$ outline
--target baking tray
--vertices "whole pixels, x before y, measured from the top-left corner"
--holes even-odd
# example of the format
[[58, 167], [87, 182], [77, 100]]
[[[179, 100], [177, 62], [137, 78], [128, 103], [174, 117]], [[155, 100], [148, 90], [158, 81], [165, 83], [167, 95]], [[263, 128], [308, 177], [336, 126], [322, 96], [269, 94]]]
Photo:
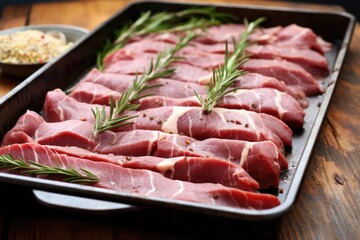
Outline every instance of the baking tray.
[[[277, 207], [266, 210], [253, 210], [214, 206], [168, 199], [141, 197], [131, 194], [93, 187], [11, 174], [0, 173], [0, 181], [52, 192], [137, 206], [154, 206], [164, 208], [169, 208], [179, 211], [190, 211], [202, 214], [209, 214], [225, 217], [249, 220], [266, 220], [280, 217], [292, 208], [298, 193], [318, 135], [333, 93], [351, 39], [355, 24], [355, 18], [350, 14], [344, 12], [326, 11], [244, 5], [223, 5], [210, 4], [222, 12], [231, 13], [238, 17], [240, 22], [245, 18], [251, 21], [264, 16], [267, 20], [261, 26], [268, 27], [295, 23], [302, 26], [311, 28], [316, 33], [334, 45], [333, 50], [325, 55], [329, 62], [330, 73], [323, 83], [326, 91], [323, 95], [309, 98], [310, 102], [310, 107], [306, 109], [304, 130], [294, 133], [292, 150], [285, 153], [289, 163], [289, 170], [282, 175], [279, 188], [283, 191], [277, 195], [282, 203]], [[114, 31], [130, 20], [136, 20], [144, 10], [161, 11], [179, 11], [194, 6], [209, 6], [209, 4], [191, 3], [175, 3], [156, 1], [143, 1], [132, 3], [109, 19], [92, 32], [56, 61], [48, 64], [23, 81], [0, 100], [0, 138], [13, 127], [19, 117], [29, 109], [40, 112], [47, 92], [56, 88], [67, 89], [84, 76], [95, 64], [97, 50], [100, 50], [107, 39], [113, 36]]]

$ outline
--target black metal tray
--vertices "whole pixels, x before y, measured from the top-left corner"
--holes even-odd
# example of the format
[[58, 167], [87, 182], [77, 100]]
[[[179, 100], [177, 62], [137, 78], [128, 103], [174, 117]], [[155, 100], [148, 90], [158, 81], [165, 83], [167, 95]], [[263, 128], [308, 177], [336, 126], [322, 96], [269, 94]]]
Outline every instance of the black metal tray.
[[[298, 193], [318, 135], [342, 66], [352, 35], [356, 19], [350, 14], [342, 12], [312, 10], [272, 7], [267, 7], [244, 5], [211, 5], [218, 7], [219, 11], [231, 13], [239, 17], [241, 22], [244, 17], [251, 21], [259, 17], [266, 17], [266, 22], [261, 26], [268, 27], [295, 23], [302, 26], [311, 28], [316, 33], [334, 45], [333, 50], [325, 55], [329, 61], [330, 75], [323, 81], [326, 91], [323, 95], [310, 98], [310, 106], [306, 111], [305, 123], [303, 131], [294, 133], [292, 150], [286, 154], [289, 164], [289, 170], [282, 175], [279, 188], [283, 190], [278, 196], [281, 202], [280, 206], [267, 210], [251, 210], [212, 206], [174, 200], [155, 198], [145, 198], [130, 194], [93, 187], [22, 176], [4, 173], [0, 173], [0, 181], [53, 192], [141, 206], [155, 206], [165, 208], [170, 208], [181, 211], [192, 211], [198, 213], [250, 220], [262, 220], [280, 217], [292, 207]], [[56, 88], [67, 89], [76, 82], [95, 65], [97, 51], [100, 50], [106, 39], [112, 37], [114, 30], [121, 28], [122, 24], [139, 17], [140, 13], [146, 10], [159, 11], [179, 11], [192, 6], [201, 6], [209, 4], [192, 4], [151, 1], [152, 2], [137, 2], [130, 4], [96, 29], [55, 62], [49, 63], [21, 83], [0, 100], [0, 138], [13, 127], [19, 117], [29, 109], [40, 112], [47, 92]]]

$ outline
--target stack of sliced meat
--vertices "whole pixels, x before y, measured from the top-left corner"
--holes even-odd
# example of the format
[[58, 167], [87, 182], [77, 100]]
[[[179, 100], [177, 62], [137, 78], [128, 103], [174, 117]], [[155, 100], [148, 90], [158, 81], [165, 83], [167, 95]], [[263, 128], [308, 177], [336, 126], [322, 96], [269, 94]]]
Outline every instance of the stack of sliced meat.
[[[331, 49], [331, 45], [315, 35], [312, 30], [295, 25], [256, 30], [250, 37], [251, 44], [246, 50], [250, 58], [241, 68], [247, 72], [231, 86], [239, 89], [221, 99], [212, 112], [204, 114], [194, 92], [204, 96], [214, 68], [221, 66], [224, 62], [226, 40], [238, 39], [245, 26], [238, 24], [226, 24], [212, 27], [190, 42], [188, 46], [176, 53], [180, 58], [169, 67], [176, 70], [169, 78], [156, 79], [150, 82], [161, 86], [147, 89], [144, 94], [152, 95], [138, 100], [139, 110], [126, 112], [127, 116], [135, 116], [133, 124], [121, 126], [99, 133], [97, 137], [93, 137], [94, 117], [91, 109], [103, 108], [108, 114], [110, 98], [118, 99], [132, 84], [136, 74], [143, 74], [157, 54], [175, 46], [181, 34], [153, 34], [143, 37], [131, 38], [127, 45], [105, 57], [105, 70], [101, 72], [96, 69], [91, 70], [78, 84], [73, 87], [68, 95], [58, 88], [47, 93], [42, 116], [32, 111], [25, 113], [3, 139], [0, 155], [9, 154], [13, 156], [51, 166], [70, 167], [91, 171], [101, 179], [96, 186], [138, 195], [182, 200], [206, 204], [253, 209], [267, 209], [281, 204], [275, 195], [261, 193], [261, 189], [278, 188], [280, 173], [289, 167], [284, 154], [292, 148], [292, 131], [303, 127], [305, 114], [304, 108], [308, 107], [308, 97], [322, 93], [321, 80], [328, 75], [328, 63], [323, 53]], [[231, 43], [228, 47], [229, 54], [234, 50]]]

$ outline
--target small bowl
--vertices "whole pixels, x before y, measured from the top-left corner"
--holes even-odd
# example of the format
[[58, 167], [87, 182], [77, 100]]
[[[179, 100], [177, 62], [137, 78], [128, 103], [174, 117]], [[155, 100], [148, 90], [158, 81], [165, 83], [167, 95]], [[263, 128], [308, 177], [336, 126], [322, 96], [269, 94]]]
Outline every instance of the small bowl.
[[[20, 27], [8, 29], [0, 31], [0, 35], [4, 35], [20, 31], [31, 30], [38, 30], [44, 32], [54, 32], [62, 33], [65, 35], [67, 42], [72, 42], [74, 43], [78, 41], [83, 37], [88, 34], [89, 31], [83, 28], [73, 26], [63, 25], [30, 25], [28, 26]], [[25, 78], [29, 76], [47, 63], [34, 63], [24, 64], [4, 63], [0, 61], [0, 68], [2, 73], [15, 77], [20, 78]], [[52, 61], [55, 59], [51, 60]]]

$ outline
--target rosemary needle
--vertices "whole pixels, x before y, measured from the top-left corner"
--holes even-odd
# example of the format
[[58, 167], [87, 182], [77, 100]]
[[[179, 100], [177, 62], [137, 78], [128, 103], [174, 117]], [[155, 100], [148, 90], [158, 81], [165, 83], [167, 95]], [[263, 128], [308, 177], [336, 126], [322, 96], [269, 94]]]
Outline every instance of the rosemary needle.
[[148, 94], [141, 94], [144, 90], [155, 87], [161, 86], [157, 84], [148, 84], [149, 81], [159, 78], [166, 77], [174, 73], [174, 69], [168, 69], [167, 67], [173, 62], [179, 59], [179, 57], [174, 56], [176, 52], [188, 45], [188, 43], [197, 35], [192, 32], [187, 32], [186, 36], [180, 39], [180, 41], [173, 47], [164, 52], [158, 54], [156, 60], [151, 62], [148, 70], [143, 73], [140, 78], [137, 74], [132, 85], [127, 91], [126, 90], [118, 100], [110, 99], [110, 110], [108, 115], [104, 105], [101, 109], [97, 108], [92, 110], [95, 120], [93, 135], [96, 139], [98, 133], [117, 127], [133, 123], [130, 120], [138, 116], [123, 116], [119, 115], [128, 110], [136, 110], [139, 106], [139, 104], [131, 103], [135, 101], [150, 95]]
[[79, 173], [78, 171], [71, 167], [65, 169], [58, 167], [52, 167], [41, 164], [31, 161], [25, 161], [19, 158], [15, 159], [10, 155], [0, 155], [0, 168], [6, 168], [12, 170], [18, 170], [25, 174], [36, 175], [44, 174], [51, 175], [53, 174], [65, 176], [64, 181], [75, 183], [92, 183], [100, 181], [98, 177], [92, 173], [84, 169], [80, 169], [84, 174]]
[[195, 94], [201, 104], [202, 108], [205, 113], [211, 112], [214, 107], [222, 97], [228, 94], [237, 90], [239, 88], [229, 88], [237, 79], [241, 75], [245, 74], [245, 71], [239, 69], [240, 66], [247, 61], [248, 57], [244, 52], [245, 49], [248, 45], [248, 39], [250, 35], [259, 25], [259, 24], [265, 20], [264, 18], [259, 18], [253, 22], [247, 23], [249, 22], [245, 21], [245, 29], [243, 33], [242, 33], [238, 42], [234, 40], [231, 42], [234, 46], [234, 52], [230, 55], [228, 51], [228, 42], [225, 43], [225, 59], [224, 64], [220, 67], [214, 69], [210, 82], [207, 89], [207, 93], [205, 99], [195, 92]]

